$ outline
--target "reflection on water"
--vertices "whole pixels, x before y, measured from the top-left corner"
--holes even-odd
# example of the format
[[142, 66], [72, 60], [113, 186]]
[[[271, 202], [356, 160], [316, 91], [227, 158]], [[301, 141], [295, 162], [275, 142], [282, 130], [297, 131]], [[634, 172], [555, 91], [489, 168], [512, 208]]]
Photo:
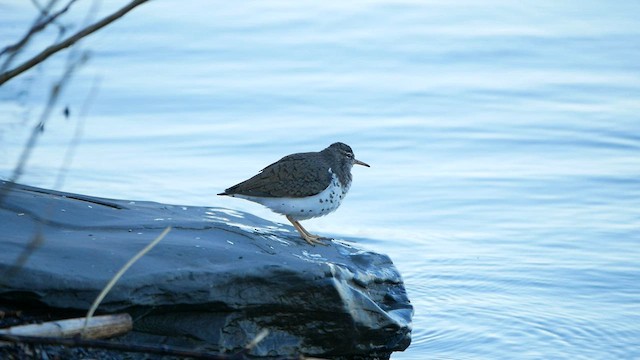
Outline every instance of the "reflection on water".
[[[389, 254], [403, 274], [415, 310], [413, 343], [406, 352], [393, 355], [394, 359], [448, 358], [453, 359], [555, 358], [560, 359], [640, 358], [640, 331], [640, 182], [640, 70], [640, 23], [637, 4], [574, 1], [525, 4], [500, 2], [444, 2], [438, 1], [305, 3], [284, 1], [251, 4], [159, 1], [150, 3], [84, 44], [93, 51], [92, 60], [75, 78], [34, 153], [22, 182], [51, 188], [78, 120], [77, 113], [96, 77], [100, 88], [84, 127], [84, 134], [62, 190], [101, 196], [237, 209], [280, 222], [284, 219], [255, 204], [214, 196], [229, 184], [239, 182], [287, 153], [320, 150], [336, 140], [348, 143], [371, 168], [354, 168], [354, 184], [342, 207], [330, 216], [305, 222], [310, 231], [345, 239]], [[8, 177], [29, 130], [40, 108], [50, 82], [56, 77], [64, 55], [1, 88], [0, 176]], [[0, 5], [0, 39], [13, 38], [32, 13], [29, 3]], [[60, 115], [62, 106], [70, 106], [72, 117], [67, 121]], [[118, 4], [106, 1], [103, 12]]]

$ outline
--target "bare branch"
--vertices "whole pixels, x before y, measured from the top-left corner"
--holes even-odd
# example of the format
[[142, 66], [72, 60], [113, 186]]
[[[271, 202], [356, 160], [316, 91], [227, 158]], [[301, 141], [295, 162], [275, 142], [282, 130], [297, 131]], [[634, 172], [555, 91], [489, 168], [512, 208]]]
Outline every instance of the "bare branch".
[[38, 54], [15, 68], [7, 71], [0, 74], [0, 86], [15, 77], [41, 63], [52, 55], [75, 44], [76, 42], [120, 18], [136, 7], [148, 1], [149, 0], [134, 0], [119, 10], [97, 22], [92, 25], [86, 27], [76, 33], [65, 40], [48, 47]]
[[94, 339], [109, 338], [127, 333], [132, 330], [133, 324], [131, 316], [127, 313], [122, 313], [118, 314], [97, 316], [92, 319], [85, 330], [85, 318], [78, 318], [50, 321], [39, 323], [20, 325], [16, 325], [11, 327], [0, 329], [0, 334], [13, 335], [19, 335], [45, 337], [59, 337], [68, 338], [76, 336], [83, 332], [83, 337], [87, 339]]
[[85, 63], [89, 55], [83, 54], [80, 58], [75, 61], [70, 62], [60, 80], [53, 85], [46, 105], [40, 117], [39, 122], [35, 125], [25, 146], [21, 154], [13, 173], [4, 186], [0, 187], [0, 203], [2, 203], [5, 197], [22, 174], [33, 149], [34, 149], [38, 139], [42, 132], [50, 116], [51, 111], [57, 102], [61, 92], [64, 87], [69, 81], [77, 67]]
[[42, 16], [46, 16], [51, 8], [56, 4], [58, 0], [50, 0], [48, 4], [45, 7], [36, 0], [31, 0], [31, 1], [35, 8], [39, 11]]
[[[80, 111], [76, 126], [75, 132], [71, 141], [68, 146], [64, 156], [64, 158], [59, 170], [54, 184], [53, 189], [60, 189], [62, 186], [71, 163], [81, 139], [84, 127], [85, 118], [91, 103], [98, 91], [98, 79], [96, 78], [90, 91]], [[69, 116], [69, 108], [65, 106], [64, 114], [67, 119]]]
[[63, 8], [50, 16], [49, 11], [56, 1], [52, 1], [44, 8], [39, 8], [40, 14], [36, 19], [28, 31], [19, 41], [14, 44], [6, 46], [0, 53], [0, 56], [7, 54], [10, 54], [2, 66], [1, 71], [5, 71], [10, 65], [13, 60], [20, 52], [34, 35], [45, 29], [49, 24], [53, 23], [62, 15], [67, 12], [70, 8], [77, 0], [70, 0]]

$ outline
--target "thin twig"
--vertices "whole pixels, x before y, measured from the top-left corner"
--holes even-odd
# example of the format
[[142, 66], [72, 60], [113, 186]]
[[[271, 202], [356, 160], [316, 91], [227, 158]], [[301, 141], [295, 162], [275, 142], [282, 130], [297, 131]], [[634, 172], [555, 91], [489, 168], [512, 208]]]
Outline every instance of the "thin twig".
[[74, 135], [66, 150], [63, 161], [58, 172], [53, 188], [57, 190], [61, 189], [66, 175], [68, 171], [82, 136], [86, 115], [91, 104], [97, 93], [98, 87], [98, 78], [95, 78], [92, 87], [83, 104], [78, 118]]
[[31, 0], [32, 3], [36, 9], [40, 12], [41, 16], [42, 17], [48, 15], [49, 12], [58, 1], [59, 0], [50, 0], [48, 4], [45, 6], [41, 5], [37, 0]]
[[33, 149], [34, 149], [39, 137], [44, 130], [46, 124], [50, 117], [51, 111], [57, 102], [62, 91], [75, 71], [77, 67], [85, 63], [89, 56], [85, 54], [76, 61], [73, 61], [67, 66], [63, 75], [52, 87], [45, 107], [40, 117], [39, 121], [32, 130], [29, 138], [20, 156], [17, 164], [12, 174], [6, 183], [0, 189], [0, 204], [3, 202], [4, 198], [15, 184], [22, 174]]
[[85, 321], [85, 329], [81, 332], [84, 332], [88, 323], [90, 319], [93, 315], [95, 311], [105, 297], [115, 284], [130, 267], [138, 260], [153, 248], [157, 244], [168, 234], [171, 229], [170, 225], [154, 240], [139, 252], [126, 263], [113, 277], [97, 297], [94, 301], [92, 305], [87, 313]]
[[[58, 100], [61, 92], [68, 82], [78, 66], [82, 65], [86, 60], [86, 56], [82, 56], [79, 60], [69, 62], [62, 77], [53, 85], [45, 107], [40, 117], [39, 122], [35, 125], [27, 142], [22, 152], [18, 162], [9, 180], [0, 185], [0, 205], [9, 193], [22, 174], [33, 149], [35, 148], [37, 141], [50, 117], [51, 112]], [[16, 260], [13, 266], [6, 270], [0, 280], [0, 285], [4, 285], [21, 270], [33, 253], [44, 243], [43, 228], [46, 223], [46, 219], [44, 222], [37, 222], [35, 232], [31, 240]]]
[[106, 26], [107, 25], [120, 18], [136, 7], [148, 1], [149, 0], [134, 0], [119, 10], [97, 22], [79, 31], [65, 40], [48, 47], [38, 54], [15, 68], [7, 71], [0, 74], [0, 86], [13, 78], [46, 60], [47, 58], [61, 50], [71, 46], [81, 39]]
[[10, 65], [13, 60], [27, 44], [34, 35], [44, 30], [49, 25], [54, 22], [62, 15], [67, 12], [70, 8], [77, 0], [71, 0], [60, 10], [50, 15], [49, 11], [54, 5], [56, 1], [55, 0], [50, 2], [46, 7], [42, 8], [39, 7], [40, 13], [25, 35], [18, 41], [14, 44], [6, 46], [0, 53], [0, 56], [7, 54], [10, 54], [1, 67], [0, 71], [5, 71]]
[[245, 350], [248, 351], [252, 350], [255, 346], [265, 338], [268, 336], [269, 332], [270, 331], [266, 329], [262, 329], [250, 343], [246, 345]]

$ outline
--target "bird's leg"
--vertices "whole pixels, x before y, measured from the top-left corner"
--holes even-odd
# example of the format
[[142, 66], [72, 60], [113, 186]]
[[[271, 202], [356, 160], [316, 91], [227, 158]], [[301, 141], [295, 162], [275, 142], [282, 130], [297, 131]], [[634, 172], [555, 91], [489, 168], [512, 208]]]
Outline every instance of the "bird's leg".
[[300, 223], [292, 218], [288, 215], [286, 215], [286, 218], [291, 222], [294, 227], [299, 233], [303, 239], [312, 245], [319, 244], [324, 245], [328, 245], [319, 240], [324, 238], [323, 237], [309, 233], [306, 229], [304, 229]]

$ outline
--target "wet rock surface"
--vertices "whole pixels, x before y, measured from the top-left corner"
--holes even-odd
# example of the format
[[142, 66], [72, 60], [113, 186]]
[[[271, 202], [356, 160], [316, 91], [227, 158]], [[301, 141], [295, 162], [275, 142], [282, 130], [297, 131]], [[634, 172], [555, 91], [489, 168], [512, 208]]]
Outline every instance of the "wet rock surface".
[[[0, 301], [62, 309], [86, 310], [105, 285], [128, 260], [161, 233], [165, 227], [172, 226], [172, 231], [153, 249], [129, 269], [107, 296], [98, 310], [104, 312], [128, 312], [134, 317], [134, 332], [126, 335], [127, 340], [146, 343], [161, 343], [222, 352], [236, 351], [248, 343], [264, 328], [271, 332], [251, 353], [257, 356], [288, 356], [301, 353], [321, 357], [386, 358], [391, 352], [404, 350], [409, 344], [412, 309], [400, 275], [388, 256], [360, 249], [352, 244], [334, 239], [329, 246], [310, 246], [300, 238], [292, 227], [270, 222], [252, 215], [227, 209], [169, 205], [150, 202], [114, 200], [59, 192], [14, 184], [0, 202], [0, 273], [3, 279], [0, 289]], [[25, 261], [17, 271], [15, 265]]]

